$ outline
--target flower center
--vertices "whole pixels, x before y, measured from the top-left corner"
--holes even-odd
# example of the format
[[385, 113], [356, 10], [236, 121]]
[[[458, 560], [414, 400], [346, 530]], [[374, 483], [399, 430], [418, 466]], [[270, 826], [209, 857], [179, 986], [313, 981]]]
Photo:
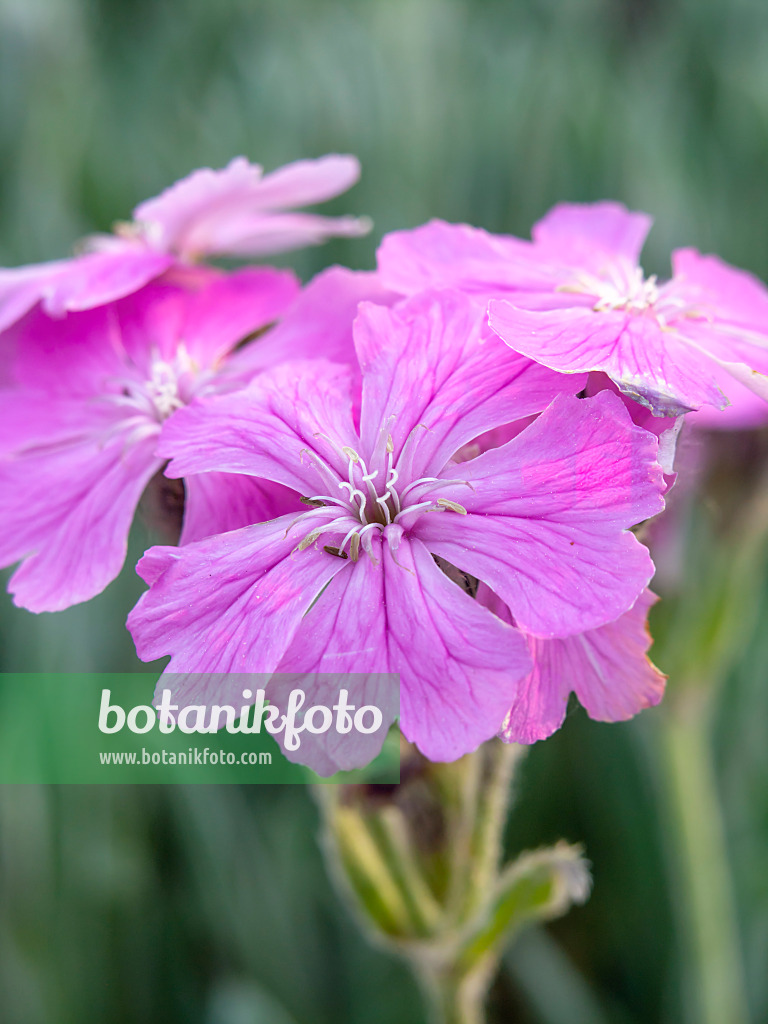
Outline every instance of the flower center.
[[598, 299], [594, 307], [595, 311], [616, 310], [625, 310], [629, 312], [642, 312], [656, 305], [659, 299], [659, 290], [655, 274], [645, 279], [641, 267], [626, 267], [622, 265], [617, 265], [610, 268], [607, 277], [596, 291]]
[[176, 410], [185, 404], [180, 396], [179, 385], [179, 376], [175, 367], [170, 363], [159, 359], [152, 362], [150, 370], [150, 377], [144, 384], [144, 389], [147, 399], [153, 407], [156, 415], [161, 421], [167, 418]]
[[581, 273], [570, 283], [561, 286], [556, 290], [590, 296], [595, 300], [592, 308], [595, 312], [624, 311], [631, 314], [650, 313], [664, 330], [677, 319], [706, 317], [706, 310], [699, 304], [692, 302], [690, 297], [684, 297], [675, 291], [674, 281], [659, 285], [656, 275], [645, 277], [641, 268], [625, 260], [616, 260], [603, 269], [599, 274]]
[[311, 511], [302, 514], [289, 528], [301, 521], [305, 526], [309, 521], [320, 520], [299, 543], [298, 550], [302, 551], [316, 542], [321, 535], [335, 534], [343, 539], [336, 545], [327, 545], [323, 548], [328, 554], [357, 561], [361, 548], [374, 558], [372, 540], [376, 533], [384, 534], [391, 543], [399, 539], [405, 529], [413, 524], [413, 516], [429, 511], [451, 511], [466, 515], [466, 509], [455, 501], [443, 498], [425, 497], [426, 493], [440, 487], [461, 485], [462, 481], [425, 477], [413, 481], [403, 486], [394, 463], [394, 447], [391, 435], [387, 434], [383, 452], [377, 467], [369, 469], [365, 461], [353, 447], [333, 445], [348, 462], [348, 480], [341, 480], [314, 451], [309, 453], [324, 478], [335, 482], [338, 493], [322, 494], [301, 498], [302, 502], [312, 507]]
[[575, 293], [594, 296], [596, 300], [593, 306], [594, 312], [624, 310], [628, 312], [643, 312], [655, 306], [659, 302], [660, 291], [655, 274], [645, 279], [640, 267], [623, 260], [610, 263], [600, 274], [581, 273], [570, 283], [559, 287], [559, 291]]
[[121, 429], [130, 428], [130, 440], [135, 443], [158, 432], [162, 423], [177, 410], [186, 405], [208, 379], [208, 375], [202, 372], [182, 342], [171, 360], [163, 359], [156, 350], [150, 357], [148, 368], [140, 371], [134, 364], [125, 375], [109, 380], [115, 391], [105, 396], [106, 401], [119, 407], [124, 413]]
[[133, 406], [137, 412], [141, 412], [160, 424], [174, 412], [188, 403], [206, 378], [200, 374], [200, 367], [190, 355], [185, 345], [180, 342], [171, 360], [164, 359], [155, 351], [152, 356], [145, 379], [127, 378], [120, 381], [125, 404]]

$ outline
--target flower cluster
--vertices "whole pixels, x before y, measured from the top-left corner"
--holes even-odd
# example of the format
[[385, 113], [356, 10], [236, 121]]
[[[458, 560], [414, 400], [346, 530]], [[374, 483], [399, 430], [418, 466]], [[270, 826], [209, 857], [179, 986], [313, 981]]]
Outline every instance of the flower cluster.
[[[359, 172], [354, 158], [331, 156], [268, 173], [240, 158], [220, 171], [198, 171], [136, 210], [133, 222], [92, 240], [73, 259], [0, 272], [0, 565], [21, 563], [9, 583], [17, 604], [36, 612], [58, 610], [96, 595], [116, 576], [125, 558], [127, 533], [142, 492], [157, 473], [183, 480], [186, 507], [179, 545], [151, 547], [137, 567], [149, 587], [127, 620], [142, 659], [171, 658], [166, 671], [185, 674], [196, 700], [220, 702], [228, 673], [303, 674], [321, 681], [328, 673], [359, 673], [365, 702], [392, 707], [391, 695], [375, 692], [391, 672], [400, 678], [400, 727], [433, 760], [454, 760], [494, 735], [529, 744], [560, 727], [571, 691], [596, 720], [623, 720], [662, 698], [664, 678], [646, 657], [653, 562], [632, 529], [660, 512], [673, 475], [674, 439], [688, 413], [753, 423], [768, 417], [768, 291], [750, 275], [689, 249], [675, 252], [670, 282], [645, 276], [637, 261], [650, 219], [614, 203], [557, 206], [534, 229], [531, 242], [440, 222], [384, 237], [375, 273], [331, 267], [302, 288], [290, 272], [263, 266], [224, 272], [202, 261], [220, 255], [247, 258], [368, 230], [364, 220], [289, 212], [292, 207], [328, 199], [351, 185]], [[316, 749], [314, 763], [324, 771], [356, 764], [371, 751]]]

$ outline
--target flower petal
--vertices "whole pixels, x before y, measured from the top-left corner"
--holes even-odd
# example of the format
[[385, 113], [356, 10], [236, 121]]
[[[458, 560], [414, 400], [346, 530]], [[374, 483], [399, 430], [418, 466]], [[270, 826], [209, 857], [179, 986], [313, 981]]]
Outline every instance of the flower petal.
[[262, 209], [285, 209], [324, 202], [348, 190], [358, 181], [361, 171], [359, 160], [351, 155], [330, 154], [316, 159], [299, 160], [279, 168], [265, 175], [259, 187], [259, 202]]
[[[672, 417], [668, 416], [656, 417], [647, 406], [638, 403], [622, 392], [605, 373], [592, 373], [589, 377], [585, 391], [586, 396], [592, 396], [606, 389], [613, 391], [621, 398], [634, 423], [655, 435], [659, 439], [658, 460], [664, 472], [668, 491], [673, 485], [677, 477], [674, 468], [678, 437], [686, 416]], [[687, 416], [699, 415], [690, 412]], [[723, 413], [716, 413], [712, 410], [715, 416]]]
[[[312, 460], [305, 453], [316, 452], [345, 479], [348, 464], [338, 449], [355, 436], [351, 413], [350, 376], [349, 368], [319, 360], [287, 363], [259, 376], [246, 388], [235, 393], [198, 400], [175, 413], [164, 425], [158, 453], [171, 460], [165, 474], [172, 477], [212, 471], [249, 474], [280, 483], [306, 496], [318, 493], [318, 475]], [[331, 441], [319, 435], [319, 426]]]
[[286, 534], [295, 516], [285, 516], [271, 522], [257, 524], [177, 548], [161, 547], [152, 549], [136, 568], [151, 584], [151, 590], [142, 596], [127, 620], [140, 657], [148, 661], [171, 654], [168, 672], [275, 672], [302, 619], [323, 588], [348, 563], [312, 549], [294, 553], [296, 538]]
[[92, 309], [128, 295], [159, 276], [173, 265], [173, 258], [163, 253], [154, 252], [130, 241], [103, 251], [88, 253], [71, 260], [67, 272], [56, 277], [43, 294], [43, 307], [48, 314], [55, 317], [62, 316], [66, 313]]
[[431, 760], [452, 760], [470, 751], [497, 732], [514, 693], [517, 681], [531, 669], [523, 636], [474, 601], [443, 573], [421, 543], [402, 539], [395, 555], [387, 543], [375, 542], [376, 563], [366, 556], [337, 578], [308, 613], [280, 667], [280, 672], [325, 672], [398, 673], [400, 677], [401, 729]]
[[648, 552], [626, 529], [662, 510], [664, 481], [661, 468], [656, 461], [657, 439], [633, 424], [619, 397], [605, 390], [589, 400], [560, 395], [539, 418], [511, 441], [468, 462], [447, 468], [441, 477], [457, 479], [456, 492], [441, 489], [435, 495], [459, 501], [470, 513], [462, 516], [450, 511], [423, 514], [413, 529], [432, 552], [488, 584], [509, 607], [519, 628], [540, 637], [560, 637], [599, 627], [629, 609], [652, 578], [654, 569]]
[[58, 261], [11, 268], [0, 268], [0, 334], [27, 313], [39, 302], [47, 287], [51, 288], [55, 279], [69, 268], [69, 261]]
[[[389, 671], [387, 643], [387, 621], [384, 590], [384, 570], [379, 558], [376, 563], [366, 555], [358, 561], [349, 563], [347, 570], [326, 589], [306, 617], [299, 632], [295, 636], [278, 670], [287, 673], [373, 673]], [[344, 561], [325, 554], [329, 560]]]
[[629, 211], [623, 204], [611, 201], [602, 201], [590, 204], [561, 203], [552, 208], [532, 229], [533, 241], [557, 254], [560, 260], [587, 267], [593, 262], [599, 268], [605, 254], [623, 257], [636, 264], [653, 220], [647, 214]]
[[385, 289], [375, 273], [348, 270], [340, 266], [333, 266], [320, 273], [302, 289], [296, 300], [277, 325], [258, 339], [258, 343], [246, 345], [231, 357], [229, 364], [243, 378], [289, 360], [300, 360], [322, 356], [330, 361], [350, 363], [356, 373], [358, 365], [353, 343], [352, 328], [359, 303], [365, 299], [389, 306], [396, 297]]
[[19, 319], [39, 302], [50, 316], [59, 317], [69, 312], [91, 309], [127, 295], [161, 274], [172, 265], [173, 258], [163, 253], [154, 252], [132, 242], [115, 239], [105, 251], [91, 252], [72, 259], [0, 270], [0, 331], [4, 330]]
[[[277, 733], [275, 738], [288, 760], [306, 765], [322, 776], [366, 766], [379, 754], [390, 726], [399, 715], [399, 693], [398, 676], [384, 673], [315, 675], [287, 674], [281, 670], [267, 684], [266, 697], [282, 709], [286, 707], [292, 690], [301, 689], [307, 696], [301, 713], [305, 713], [315, 704], [331, 709], [339, 703], [340, 688], [348, 690], [347, 702], [354, 710], [371, 705], [382, 713], [381, 725], [374, 731], [366, 734], [353, 728], [349, 733], [339, 734], [334, 725], [326, 732], [315, 734], [305, 729], [300, 735], [300, 745], [295, 751], [286, 748], [284, 731]], [[370, 712], [366, 712], [364, 720], [369, 727], [372, 721]], [[339, 581], [348, 575], [343, 572]]]
[[304, 213], [258, 213], [250, 216], [239, 216], [228, 223], [222, 222], [217, 224], [215, 234], [210, 232], [209, 244], [217, 252], [235, 257], [259, 257], [323, 243], [332, 237], [360, 237], [369, 233], [373, 223], [367, 218], [350, 216], [330, 217]]
[[360, 166], [354, 157], [328, 156], [318, 160], [297, 162], [263, 177], [261, 167], [250, 163], [243, 157], [234, 158], [225, 168], [214, 170], [208, 168], [197, 170], [156, 197], [141, 204], [134, 211], [135, 221], [148, 226], [150, 241], [160, 249], [173, 250], [186, 259], [210, 255], [260, 255], [322, 240], [332, 235], [354, 233], [350, 218], [310, 218], [310, 222], [271, 220], [266, 211], [323, 201], [345, 190], [356, 181]]
[[181, 343], [197, 365], [206, 368], [213, 366], [251, 333], [269, 325], [279, 318], [298, 294], [299, 286], [293, 272], [266, 268], [247, 268], [228, 274], [215, 274], [201, 287], [194, 289], [158, 284], [150, 285], [119, 303], [117, 308], [126, 347], [131, 352], [157, 350], [165, 359], [173, 359]]
[[106, 443], [96, 437], [38, 446], [18, 457], [0, 459], [0, 564], [8, 565], [21, 559], [25, 560], [10, 580], [9, 589], [15, 596], [15, 603], [35, 612], [60, 610], [93, 597], [116, 577], [125, 559], [128, 534], [135, 509], [144, 488], [162, 463], [154, 456], [155, 438], [150, 436], [135, 446], [127, 447], [123, 436], [115, 434]]
[[563, 723], [569, 692], [574, 691], [590, 716], [599, 721], [621, 721], [631, 718], [641, 710], [658, 703], [663, 696], [665, 677], [649, 660], [646, 653], [651, 642], [646, 623], [648, 611], [657, 598], [647, 589], [631, 609], [614, 622], [598, 629], [564, 639], [548, 640], [529, 638], [534, 670], [523, 685], [505, 720], [502, 737], [509, 742], [529, 743], [546, 738]]
[[192, 475], [185, 480], [186, 494], [182, 534], [179, 543], [184, 545], [218, 533], [223, 533], [256, 523], [272, 520], [291, 512], [298, 514], [307, 509], [300, 504], [296, 493], [281, 485], [244, 475], [211, 472]]
[[21, 388], [16, 390], [0, 390], [0, 454], [13, 454], [17, 457], [33, 449], [48, 446], [58, 447], [87, 438], [95, 432], [110, 432], [115, 426], [115, 413], [106, 406], [85, 396], [67, 397], [42, 391], [32, 391]]
[[768, 354], [768, 340], [764, 337], [768, 329], [768, 289], [758, 278], [748, 272], [732, 266], [713, 255], [705, 255], [692, 248], [675, 250], [672, 260], [676, 291], [680, 291], [694, 306], [698, 303], [703, 307], [703, 311], [714, 308], [719, 322], [737, 328], [756, 330], [764, 336], [759, 348]]
[[486, 431], [542, 410], [558, 392], [580, 390], [587, 378], [567, 378], [521, 358], [509, 358], [509, 352], [491, 335], [483, 336], [483, 317], [474, 303], [458, 292], [420, 295], [394, 310], [363, 303], [355, 328], [355, 342], [363, 375], [361, 434], [364, 451], [372, 452], [384, 431], [392, 434], [397, 470], [413, 479], [438, 472], [461, 446]]
[[417, 540], [403, 540], [394, 555], [387, 544], [383, 545], [384, 593], [386, 604], [386, 629], [390, 671], [399, 672], [401, 681], [401, 730], [432, 761], [450, 761], [475, 749], [482, 742], [496, 734], [521, 679], [530, 671], [530, 661], [522, 635], [477, 603], [438, 568], [426, 547]]
[[722, 388], [726, 389], [730, 403], [723, 411], [707, 405], [686, 415], [685, 420], [687, 426], [710, 430], [740, 430], [757, 429], [768, 423], [768, 402], [744, 384], [722, 371]]
[[0, 348], [8, 384], [28, 392], [71, 400], [76, 397], [87, 398], [103, 394], [107, 389], [104, 385], [120, 374], [124, 356], [113, 306], [51, 318], [38, 306], [6, 331], [0, 339]]
[[539, 312], [524, 311], [505, 301], [491, 301], [489, 308], [489, 325], [512, 349], [561, 372], [603, 371], [615, 381], [622, 391], [651, 409], [655, 415], [678, 415], [707, 403], [722, 409], [728, 402], [715, 384], [712, 365], [709, 359], [694, 347], [676, 330], [663, 330], [655, 317], [619, 312], [596, 312], [580, 309], [568, 309]]
[[[305, 698], [294, 719], [299, 732], [299, 746], [294, 749], [287, 748], [285, 728], [276, 733], [274, 738], [289, 761], [306, 765], [322, 776], [366, 766], [378, 755], [391, 724], [397, 717], [399, 709], [399, 688], [397, 676], [382, 673], [313, 675], [278, 672], [274, 674], [235, 672], [211, 672], [163, 673], [157, 683], [153, 703], [159, 707], [166, 689], [171, 691], [170, 703], [180, 707], [200, 706], [209, 709], [215, 706], [229, 705], [237, 710], [248, 706], [258, 689], [264, 689], [266, 699], [282, 713], [286, 713], [293, 690], [302, 690]], [[347, 733], [337, 731], [336, 707], [339, 703], [342, 689], [347, 689], [346, 703], [350, 717], [360, 708], [371, 705], [383, 713], [381, 725], [373, 732], [363, 733], [353, 728]], [[327, 732], [317, 733], [302, 728], [305, 714], [316, 704], [332, 710], [333, 720]], [[363, 721], [368, 728], [372, 723], [370, 712], [366, 712]], [[251, 698], [243, 694], [251, 690]], [[223, 716], [218, 720], [225, 725]]]
[[505, 294], [511, 290], [539, 289], [549, 279], [536, 264], [531, 243], [511, 236], [494, 235], [465, 224], [451, 224], [438, 220], [433, 220], [422, 226], [385, 235], [377, 254], [379, 272], [384, 285], [405, 295], [432, 289], [454, 288], [483, 297]]

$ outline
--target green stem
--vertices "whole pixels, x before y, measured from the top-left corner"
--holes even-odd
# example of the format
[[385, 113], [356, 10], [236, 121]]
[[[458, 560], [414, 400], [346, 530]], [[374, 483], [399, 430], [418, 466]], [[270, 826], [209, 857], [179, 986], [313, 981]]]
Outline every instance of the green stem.
[[412, 934], [428, 936], [437, 925], [441, 914], [441, 909], [430, 890], [420, 870], [410, 837], [403, 821], [393, 808], [384, 808], [369, 824], [370, 832], [380, 851], [389, 873], [407, 908], [410, 916]]
[[471, 843], [468, 861], [469, 872], [466, 884], [464, 919], [470, 917], [487, 900], [490, 887], [498, 875], [502, 860], [504, 831], [511, 799], [513, 770], [526, 748], [496, 739], [488, 742], [483, 749], [485, 754], [485, 770], [479, 794], [471, 836]]
[[497, 877], [502, 857], [502, 843], [512, 791], [512, 778], [514, 767], [526, 748], [495, 739], [490, 741], [467, 759], [468, 769], [461, 807], [452, 842], [452, 891], [450, 901], [457, 923], [464, 923], [484, 904]]
[[423, 763], [420, 771], [393, 796], [376, 798], [362, 786], [350, 786], [329, 794], [323, 786], [316, 792], [326, 827], [324, 843], [329, 865], [342, 889], [351, 896], [363, 925], [407, 960], [422, 986], [434, 1024], [485, 1024], [484, 1004], [506, 937], [526, 922], [561, 914], [571, 902], [583, 898], [573, 879], [580, 852], [564, 845], [525, 855], [502, 870], [504, 829], [510, 800], [513, 769], [524, 749], [491, 740], [474, 753], [448, 765]]
[[429, 967], [423, 964], [418, 973], [430, 1011], [430, 1024], [485, 1024], [486, 1018], [484, 1008], [487, 991], [497, 962], [494, 958], [468, 973], [461, 973], [453, 963]]
[[679, 861], [681, 895], [683, 899], [690, 974], [691, 1021], [697, 1024], [748, 1024], [749, 1019], [725, 838], [709, 738], [709, 704], [703, 687], [687, 690], [665, 718], [662, 732], [667, 762], [673, 824]]

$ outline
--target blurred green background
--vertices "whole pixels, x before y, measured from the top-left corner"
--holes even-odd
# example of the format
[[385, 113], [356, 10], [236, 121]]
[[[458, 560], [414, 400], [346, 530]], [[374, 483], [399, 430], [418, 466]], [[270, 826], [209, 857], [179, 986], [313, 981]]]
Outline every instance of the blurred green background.
[[[63, 256], [78, 237], [129, 215], [132, 206], [200, 165], [219, 166], [242, 152], [270, 169], [289, 160], [336, 151], [357, 153], [365, 169], [360, 185], [325, 210], [371, 214], [376, 227], [368, 240], [335, 243], [285, 259], [306, 278], [331, 261], [369, 268], [380, 234], [436, 216], [522, 234], [555, 201], [617, 198], [657, 217], [645, 259], [647, 269], [665, 273], [670, 248], [691, 243], [768, 278], [768, 7], [763, 0], [217, 0], [0, 0], [0, 263], [8, 265]], [[690, 701], [707, 703], [704, 764], [713, 770], [725, 833], [723, 875], [733, 887], [738, 956], [730, 981], [746, 995], [748, 1009], [720, 1022], [768, 1022], [768, 584], [760, 497], [766, 439], [737, 434], [718, 442], [701, 434], [684, 439], [683, 456], [703, 468], [693, 502], [675, 498], [677, 539], [660, 546], [666, 600], [656, 616], [658, 663], [674, 673], [667, 702], [630, 724], [597, 725], [575, 707], [559, 735], [533, 748], [522, 770], [508, 841], [514, 851], [562, 838], [584, 842], [597, 882], [590, 902], [550, 928], [529, 932], [512, 947], [492, 999], [492, 1020], [534, 1024], [700, 1024], [703, 1019], [693, 954], [697, 937], [687, 907], [688, 867], [679, 857], [681, 823], [665, 753]], [[327, 881], [316, 840], [318, 817], [310, 794], [301, 787], [4, 788], [0, 798], [0, 1019], [11, 1024], [411, 1024], [425, 1020], [417, 993], [404, 966], [363, 943]], [[122, 623], [141, 588], [130, 567], [99, 599], [60, 615], [35, 617], [0, 601], [0, 667], [4, 670], [130, 670], [136, 661]], [[687, 839], [704, 859], [711, 853], [706, 831]], [[145, 527], [135, 527], [132, 558], [149, 543]]]

